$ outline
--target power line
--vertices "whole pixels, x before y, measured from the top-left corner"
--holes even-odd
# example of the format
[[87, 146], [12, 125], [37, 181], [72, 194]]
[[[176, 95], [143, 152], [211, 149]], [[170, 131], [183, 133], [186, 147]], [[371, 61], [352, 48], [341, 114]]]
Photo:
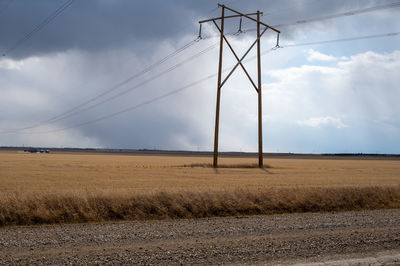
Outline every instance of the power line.
[[135, 86], [122, 91], [99, 102], [92, 105], [90, 105], [84, 108], [68, 114], [62, 117], [52, 120], [51, 123], [54, 123], [67, 118], [78, 115], [82, 113], [92, 109], [100, 105], [104, 104], [124, 95], [141, 87], [153, 81], [182, 66], [196, 58], [210, 51], [215, 48], [217, 44], [214, 44], [201, 51], [179, 63], [161, 72], [142, 82], [136, 85]]
[[[363, 36], [346, 38], [336, 39], [331, 40], [319, 41], [303, 43], [292, 44], [284, 45], [280, 45], [275, 47], [268, 50], [263, 51], [261, 54], [263, 56], [268, 53], [275, 50], [283, 48], [288, 48], [306, 46], [317, 45], [333, 43], [345, 42], [361, 40], [370, 39], [382, 38], [389, 37], [395, 37], [400, 35], [400, 32], [390, 32], [392, 33], [388, 33], [380, 34]], [[256, 56], [252, 56], [242, 62], [248, 62], [253, 60], [257, 57]]]
[[376, 6], [372, 7], [349, 11], [332, 15], [331, 15], [320, 17], [309, 19], [300, 20], [290, 23], [276, 25], [273, 27], [283, 27], [297, 25], [314, 22], [325, 20], [333, 19], [341, 17], [351, 16], [363, 13], [367, 13], [380, 10], [396, 8], [400, 7], [400, 2], [394, 2], [396, 3], [385, 4], [387, 5]]
[[[26, 127], [9, 130], [7, 132], [13, 131], [18, 131], [35, 128], [47, 123], [52, 123], [74, 115], [73, 112], [80, 109], [80, 108], [101, 98], [118, 89], [124, 85], [137, 78], [151, 71], [155, 68], [161, 65], [170, 59], [179, 54], [185, 50], [189, 48], [197, 42], [199, 41], [199, 39], [195, 39], [184, 45], [166, 56], [165, 57], [149, 66], [135, 74], [120, 82], [103, 92], [75, 106], [62, 113], [52, 117], [48, 119], [33, 125]], [[220, 7], [216, 6], [218, 7], [211, 9], [208, 13], [212, 13]], [[201, 16], [197, 19], [199, 19], [203, 16]]]
[[154, 102], [159, 101], [163, 99], [178, 93], [189, 88], [199, 84], [208, 80], [216, 76], [217, 76], [217, 74], [213, 74], [206, 77], [189, 84], [183, 87], [174, 90], [162, 95], [156, 97], [141, 103], [121, 110], [110, 114], [99, 117], [98, 118], [81, 123], [71, 126], [60, 129], [50, 131], [42, 132], [20, 132], [17, 134], [45, 134], [58, 132], [72, 129], [95, 123], [103, 120], [108, 119], [127, 112], [131, 111], [150, 104]]
[[71, 108], [66, 111], [52, 117], [48, 119], [33, 125], [25, 127], [7, 130], [3, 131], [11, 132], [20, 131], [34, 128], [39, 127], [47, 123], [52, 123], [60, 120], [64, 117], [80, 109], [90, 103], [94, 102], [99, 99], [107, 95], [133, 80], [151, 71], [157, 67], [161, 65], [173, 57], [177, 55], [190, 47], [197, 42], [193, 40], [169, 54], [160, 60], [156, 62], [135, 74], [120, 82], [116, 84], [110, 88], [99, 94]]
[[176, 50], [169, 54], [165, 57], [149, 66], [135, 74], [120, 82], [103, 92], [77, 105], [64, 112], [49, 119], [43, 122], [44, 123], [51, 122], [71, 113], [92, 102], [93, 102], [102, 97], [109, 94], [135, 79], [151, 71], [157, 67], [161, 65], [167, 61], [171, 58], [177, 55], [190, 47], [196, 43], [196, 40], [193, 40]]
[[[135, 86], [122, 91], [101, 101], [94, 104], [88, 106], [84, 108], [76, 109], [76, 111], [69, 112], [62, 116], [59, 116], [56, 118], [51, 119], [46, 122], [50, 123], [54, 123], [67, 118], [78, 115], [82, 113], [92, 109], [98, 106], [106, 103], [124, 95], [143, 86], [144, 85], [153, 81], [158, 78], [159, 78], [176, 69], [184, 65], [198, 57], [210, 51], [216, 47], [218, 43], [215, 43], [208, 47], [175, 65], [155, 75], [148, 79], [143, 81]], [[45, 124], [41, 123], [39, 124], [30, 126], [22, 128], [4, 131], [0, 133], [17, 133], [17, 132], [42, 126]]]
[[[107, 119], [111, 118], [116, 116], [139, 108], [145, 106], [163, 99], [178, 93], [189, 88], [199, 84], [205, 81], [217, 76], [217, 74], [213, 74], [199, 80], [189, 84], [185, 86], [162, 95], [156, 97], [141, 103], [104, 116], [99, 117], [95, 119], [60, 129], [56, 130], [39, 132], [7, 132], [7, 133], [30, 134], [43, 134], [54, 133], [81, 127], [87, 125], [91, 124]], [[376, 38], [389, 37], [394, 37], [400, 35], [400, 32], [393, 32], [389, 33], [376, 35], [363, 36], [351, 38], [347, 38], [330, 40], [314, 42], [294, 44], [286, 45], [278, 47], [271, 48], [262, 52], [261, 53], [261, 57], [265, 55], [280, 48], [287, 48], [300, 46], [313, 45], [332, 43], [352, 41], [359, 40]], [[248, 62], [254, 60], [257, 56], [252, 56], [243, 62]], [[224, 73], [232, 69], [234, 66], [227, 68], [222, 71]]]
[[[87, 125], [91, 124], [107, 119], [111, 118], [116, 116], [150, 104], [168, 97], [190, 88], [208, 80], [217, 76], [217, 74], [212, 74], [182, 87], [169, 92], [151, 99], [141, 103], [121, 110], [110, 114], [99, 117], [95, 119], [91, 120], [71, 126], [60, 129], [48, 131], [38, 132], [0, 132], [1, 133], [6, 133], [29, 134], [43, 134], [54, 133], [81, 127]], [[229, 68], [225, 68], [222, 72], [223, 73], [227, 72], [233, 68], [233, 66]], [[275, 50], [276, 49], [269, 49], [268, 52]], [[265, 53], [267, 51], [264, 51], [264, 55]]]
[[294, 44], [290, 44], [285, 46], [281, 46], [278, 48], [286, 48], [304, 46], [315, 45], [333, 43], [344, 42], [360, 40], [367, 39], [372, 39], [386, 37], [394, 37], [400, 35], [400, 32], [391, 32], [393, 33], [388, 33], [382, 34], [372, 35], [356, 37], [347, 38], [331, 40], [324, 41], [320, 41], [304, 43]]
[[[366, 8], [354, 10], [349, 11], [332, 15], [308, 19], [298, 20], [294, 22], [287, 23], [275, 25], [271, 27], [277, 28], [291, 26], [296, 26], [309, 23], [315, 22], [332, 19], [343, 17], [347, 17], [359, 14], [371, 12], [388, 9], [396, 8], [400, 7], [400, 2], [394, 2], [396, 3], [392, 3], [384, 5], [377, 6]], [[243, 30], [243, 33], [255, 31], [257, 29], [253, 28], [251, 29]], [[213, 35], [211, 36], [205, 36], [204, 39], [215, 38], [213, 37], [217, 37], [220, 35]], [[235, 35], [235, 33], [231, 33], [228, 35]]]
[[8, 48], [6, 50], [3, 54], [3, 56], [5, 56], [16, 49], [25, 42], [32, 38], [34, 34], [40, 31], [58, 16], [71, 5], [76, 0], [68, 0], [62, 4], [59, 8], [52, 13], [32, 30], [14, 44]]

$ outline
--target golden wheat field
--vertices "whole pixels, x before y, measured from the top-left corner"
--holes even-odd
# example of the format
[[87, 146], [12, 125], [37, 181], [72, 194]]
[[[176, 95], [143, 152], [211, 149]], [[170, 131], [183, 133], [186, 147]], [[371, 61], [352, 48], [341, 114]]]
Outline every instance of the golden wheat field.
[[[42, 193], [51, 192], [80, 191], [108, 191], [112, 192], [125, 191], [151, 191], [160, 190], [164, 191], [179, 190], [228, 190], [240, 188], [302, 187], [327, 187], [393, 185], [400, 185], [400, 160], [308, 159], [284, 158], [265, 158], [265, 163], [269, 168], [264, 169], [252, 168], [221, 168], [216, 171], [211, 168], [190, 166], [210, 163], [213, 159], [208, 157], [150, 156], [85, 153], [69, 153], [35, 154], [8, 152], [1, 152], [0, 157], [0, 192]], [[220, 165], [249, 165], [257, 162], [256, 158], [220, 158]]]
[[292, 157], [286, 158], [265, 158], [266, 169], [239, 167], [255, 164], [257, 158], [220, 158], [220, 165], [228, 167], [216, 169], [208, 167], [201, 167], [213, 161], [211, 157], [130, 155], [129, 154], [73, 153], [32, 154], [13, 151], [2, 151], [0, 155], [0, 225], [66, 222], [99, 221], [121, 219], [140, 219], [179, 218], [290, 212], [386, 208], [400, 207], [400, 160], [392, 159], [347, 159], [339, 158], [309, 159]]

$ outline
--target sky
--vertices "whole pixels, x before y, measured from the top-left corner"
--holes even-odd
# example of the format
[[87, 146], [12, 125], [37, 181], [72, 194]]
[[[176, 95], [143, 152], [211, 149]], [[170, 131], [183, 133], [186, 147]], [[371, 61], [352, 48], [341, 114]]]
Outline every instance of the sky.
[[[400, 32], [400, 6], [307, 23], [298, 22], [398, 2], [394, 0], [228, 0], [224, 1], [162, 0], [135, 1], [121, 0], [76, 0], [51, 21], [45, 20], [68, 0], [0, 0], [0, 56], [0, 107], [0, 146], [27, 146], [211, 151], [213, 149], [219, 44], [218, 31], [212, 23], [202, 24], [202, 40], [198, 40], [199, 20], [221, 16], [220, 3], [244, 13], [263, 12], [262, 21], [270, 26], [290, 24], [276, 27], [280, 30], [280, 48], [276, 49], [276, 34], [268, 29], [261, 40], [262, 59], [263, 147], [265, 152], [318, 153], [383, 153], [400, 154], [400, 75], [400, 35], [316, 44], [311, 43]], [[221, 89], [221, 106], [219, 147], [221, 151], [257, 152], [257, 93], [239, 66]], [[255, 22], [243, 18], [242, 29], [244, 33], [238, 34], [239, 18], [225, 20], [226, 36], [240, 57], [256, 39]], [[252, 49], [245, 64], [253, 80], [257, 80], [256, 50]], [[230, 70], [237, 63], [226, 44], [223, 51], [223, 69]]]

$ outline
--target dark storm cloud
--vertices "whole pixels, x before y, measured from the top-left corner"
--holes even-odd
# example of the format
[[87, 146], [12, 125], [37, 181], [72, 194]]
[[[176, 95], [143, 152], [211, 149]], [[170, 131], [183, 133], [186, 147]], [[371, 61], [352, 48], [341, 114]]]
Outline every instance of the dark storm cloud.
[[[198, 25], [195, 20], [202, 16], [219, 16], [219, 11], [211, 12], [217, 5], [216, 1], [209, 0], [201, 1], [173, 0], [169, 1], [161, 0], [139, 1], [115, 0], [111, 1], [103, 0], [75, 0], [72, 5], [39, 32], [35, 33], [30, 39], [8, 54], [8, 58], [20, 58], [39, 54], [57, 52], [72, 49], [80, 49], [94, 52], [125, 47], [144, 53], [152, 48], [156, 47], [158, 42], [167, 39], [176, 39], [186, 34], [196, 35]], [[340, 0], [336, 1], [321, 0], [285, 1], [242, 1], [235, 0], [220, 2], [247, 12], [252, 12], [258, 9], [265, 12], [263, 20], [272, 25], [304, 18], [317, 16], [349, 8], [358, 8], [357, 1]], [[21, 0], [12, 2], [0, 17], [0, 49], [2, 53], [15, 44], [50, 14], [65, 2], [65, 0], [42, 0], [38, 1]], [[364, 6], [377, 1], [363, 1]]]
[[[139, 49], [144, 46], [152, 45], [160, 40], [168, 38], [174, 39], [193, 30], [190, 23], [196, 24], [191, 20], [195, 14], [184, 1], [134, 1], [118, 0], [110, 1], [86, 0], [84, 1], [76, 1], [53, 21], [30, 39], [8, 55], [10, 57], [23, 57], [46, 53], [56, 52], [74, 48], [91, 51], [98, 51], [126, 46]], [[12, 46], [61, 5], [66, 1], [43, 0], [39, 1], [15, 1], [0, 18], [0, 30], [1, 36], [0, 49], [4, 51]]]

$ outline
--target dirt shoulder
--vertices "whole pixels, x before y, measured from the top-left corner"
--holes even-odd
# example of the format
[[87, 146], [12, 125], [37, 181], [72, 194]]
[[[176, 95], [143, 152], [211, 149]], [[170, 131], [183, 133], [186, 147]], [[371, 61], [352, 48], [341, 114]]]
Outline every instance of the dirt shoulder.
[[14, 227], [0, 228], [0, 265], [25, 264], [174, 264], [275, 264], [309, 263], [327, 261], [359, 260], [363, 258], [371, 262], [400, 263], [400, 210], [380, 210], [372, 211], [312, 214], [295, 214], [229, 218], [222, 218], [164, 221], [130, 222], [95, 224]]

